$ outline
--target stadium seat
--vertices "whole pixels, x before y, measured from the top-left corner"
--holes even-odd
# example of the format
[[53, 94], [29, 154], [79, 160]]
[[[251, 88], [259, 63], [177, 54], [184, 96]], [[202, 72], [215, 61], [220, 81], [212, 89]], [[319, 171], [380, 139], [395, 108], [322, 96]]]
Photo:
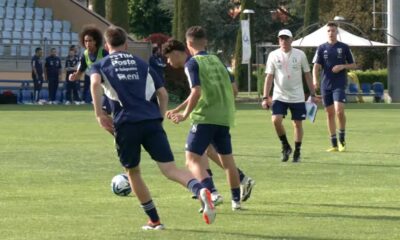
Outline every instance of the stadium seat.
[[52, 30], [52, 21], [48, 20], [44, 20], [43, 23], [44, 23], [44, 27], [43, 31], [46, 32], [51, 32]]
[[19, 7], [25, 7], [26, 5], [26, 0], [17, 0], [16, 2], [16, 6]]
[[11, 42], [12, 36], [11, 31], [2, 31], [1, 36], [3, 45], [4, 44], [11, 44]]
[[0, 7], [0, 20], [4, 18], [5, 14], [5, 8], [1, 6]]
[[379, 102], [383, 101], [384, 97], [384, 87], [383, 83], [379, 82], [375, 82], [372, 84], [372, 88], [375, 94], [374, 100], [376, 101], [374, 102]]
[[37, 20], [43, 20], [44, 18], [44, 10], [43, 8], [39, 8], [35, 7], [34, 10], [34, 19]]
[[350, 83], [348, 87], [348, 92], [351, 94], [357, 94], [358, 92], [358, 88], [356, 84], [352, 83]]
[[79, 35], [77, 33], [73, 32], [71, 32], [71, 44], [78, 45], [79, 41]]
[[14, 21], [10, 19], [4, 19], [4, 26], [3, 31], [13, 31], [14, 29]]
[[28, 45], [32, 43], [32, 32], [23, 32], [22, 35], [22, 44], [28, 44]]
[[22, 56], [26, 57], [31, 56], [31, 47], [28, 45], [21, 45], [20, 48], [20, 56]]
[[62, 44], [65, 45], [69, 45], [71, 42], [71, 34], [66, 32], [63, 32], [62, 35]]
[[34, 15], [34, 9], [31, 7], [26, 7], [25, 10], [25, 20], [32, 20]]
[[24, 8], [19, 7], [15, 8], [15, 19], [24, 19], [25, 13], [25, 8]]
[[361, 89], [363, 94], [370, 94], [371, 92], [371, 84], [369, 83], [361, 83]]
[[41, 44], [42, 38], [42, 33], [40, 32], [33, 32], [32, 35], [32, 44], [36, 44], [37, 45]]
[[[0, 7], [5, 7], [6, 5], [7, 0], [0, 0]], [[2, 15], [0, 15], [0, 16], [4, 16]]]
[[21, 44], [22, 36], [22, 32], [14, 31], [12, 33], [12, 43], [15, 44]]
[[34, 20], [33, 28], [35, 32], [42, 32], [43, 30], [43, 21], [41, 20]]
[[18, 45], [11, 45], [10, 48], [10, 56], [17, 56], [18, 49]]
[[59, 32], [52, 32], [51, 34], [52, 44], [55, 45], [61, 45], [61, 33]]
[[24, 29], [24, 24], [23, 20], [19, 19], [16, 19], [14, 22], [14, 31], [17, 31], [22, 32]]
[[5, 18], [8, 19], [14, 19], [15, 15], [15, 8], [13, 7], [6, 7], [6, 11]]
[[62, 27], [63, 25], [62, 29], [63, 27], [62, 31], [65, 32], [69, 32], [67, 33], [71, 32], [71, 23], [68, 21], [64, 21], [66, 20], [62, 21]]
[[47, 20], [52, 20], [53, 16], [53, 12], [52, 9], [48, 8], [45, 8], [44, 11], [44, 19]]
[[51, 41], [52, 37], [50, 32], [43, 32], [42, 35], [42, 39], [44, 42], [45, 40], [47, 45], [51, 44]]
[[6, 0], [7, 4], [7, 6], [14, 7], [15, 7], [16, 3], [16, 0]]
[[3, 30], [4, 23], [3, 19], [0, 19], [0, 31]]
[[23, 21], [24, 29], [23, 27], [24, 31], [33, 32], [33, 24], [32, 20], [25, 20]]
[[69, 52], [69, 46], [65, 46], [65, 45], [61, 47], [61, 51], [59, 55], [60, 57], [64, 57], [63, 58], [68, 56]]
[[35, 4], [34, 5], [35, 0], [26, 0], [26, 7], [28, 7], [33, 8]]
[[62, 22], [58, 20], [53, 20], [53, 31], [56, 32], [61, 32], [62, 30]]
[[3, 45], [0, 45], [0, 56], [4, 56], [5, 50]]

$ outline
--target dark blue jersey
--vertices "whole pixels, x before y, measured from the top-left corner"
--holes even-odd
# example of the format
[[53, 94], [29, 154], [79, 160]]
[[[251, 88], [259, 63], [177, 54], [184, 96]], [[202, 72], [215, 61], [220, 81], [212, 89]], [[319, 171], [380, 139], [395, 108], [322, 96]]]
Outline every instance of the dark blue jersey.
[[352, 54], [348, 45], [341, 42], [337, 42], [332, 45], [328, 43], [323, 44], [318, 47], [315, 57], [313, 62], [321, 65], [323, 72], [323, 79], [321, 84], [321, 88], [328, 90], [339, 88], [345, 88], [347, 81], [347, 71], [343, 70], [337, 73], [332, 73], [332, 68], [336, 65], [346, 64], [350, 64], [354, 63], [354, 60]]
[[67, 72], [77, 71], [76, 70], [76, 68], [79, 61], [79, 59], [77, 55], [72, 55], [74, 56], [68, 56], [66, 59], [65, 64], [65, 68]]
[[[85, 72], [87, 70], [90, 70], [90, 68], [88, 69], [88, 66], [86, 62], [84, 52], [83, 52], [80, 57], [80, 63], [78, 69], [81, 72]], [[93, 63], [97, 61], [98, 52], [97, 52], [94, 54], [89, 53], [89, 57], [90, 59]], [[101, 48], [102, 50], [102, 56], [104, 57], [108, 55], [108, 51], [104, 50], [106, 49]]]
[[57, 77], [59, 74], [62, 67], [61, 64], [61, 60], [59, 57], [55, 56], [48, 56], [45, 61], [45, 65], [47, 76], [52, 77]]
[[166, 65], [163, 60], [161, 56], [157, 55], [152, 55], [149, 59], [149, 65], [156, 71], [159, 76], [163, 78], [163, 72]]
[[123, 52], [116, 52], [109, 55], [100, 61], [92, 65], [91, 74], [97, 73], [102, 76], [102, 83], [105, 95], [112, 101], [109, 101], [111, 111], [113, 114], [114, 124], [118, 126], [126, 122], [133, 123], [149, 120], [162, 119], [156, 96], [156, 90], [163, 86], [163, 81], [149, 65], [139, 58], [129, 53]]
[[[185, 64], [185, 72], [188, 78], [191, 88], [196, 87], [194, 86], [199, 86], [201, 85], [199, 75], [199, 68], [198, 64], [195, 59], [191, 58], [188, 58], [186, 63]], [[229, 73], [228, 69], [226, 69], [230, 77], [231, 83], [235, 82], [234, 81], [233, 75]], [[209, 54], [205, 51], [201, 51], [196, 54], [198, 55], [207, 55]]]
[[43, 66], [42, 59], [39, 57], [35, 55], [34, 55], [31, 60], [32, 72], [32, 74], [33, 72], [34, 74], [33, 69], [35, 69], [37, 74], [40, 76], [44, 75], [43, 74]]

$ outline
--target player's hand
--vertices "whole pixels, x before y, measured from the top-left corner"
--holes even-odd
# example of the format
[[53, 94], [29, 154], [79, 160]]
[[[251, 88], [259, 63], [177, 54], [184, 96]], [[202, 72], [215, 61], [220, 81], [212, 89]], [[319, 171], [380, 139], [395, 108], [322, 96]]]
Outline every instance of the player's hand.
[[343, 65], [336, 65], [332, 68], [332, 72], [335, 73], [337, 73], [345, 69], [345, 66]]
[[270, 109], [271, 105], [272, 105], [272, 101], [270, 97], [267, 98], [269, 99], [263, 99], [261, 104], [262, 108], [267, 110]]
[[99, 124], [99, 125], [111, 134], [114, 135], [114, 127], [112, 117], [106, 114], [102, 114], [96, 117]]
[[176, 124], [177, 124], [186, 120], [186, 116], [185, 118], [182, 114], [179, 113], [175, 113], [177, 114], [172, 114], [170, 119]]
[[319, 82], [318, 81], [314, 81], [313, 84], [315, 90], [318, 90], [319, 88]]
[[76, 80], [77, 72], [70, 74], [69, 77], [69, 81], [75, 81]]
[[173, 115], [179, 112], [177, 109], [171, 109], [173, 110], [168, 110], [165, 115], [165, 116], [167, 119], [171, 119], [172, 115]]

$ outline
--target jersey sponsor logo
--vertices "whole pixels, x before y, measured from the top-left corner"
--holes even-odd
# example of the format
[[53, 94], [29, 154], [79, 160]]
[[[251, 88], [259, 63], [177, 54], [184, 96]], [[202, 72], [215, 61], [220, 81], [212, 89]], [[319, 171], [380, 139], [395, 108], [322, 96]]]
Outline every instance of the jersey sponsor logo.
[[196, 133], [197, 131], [197, 124], [193, 124], [195, 125], [192, 125], [191, 131], [192, 133]]
[[343, 49], [341, 48], [337, 48], [337, 58], [342, 58], [343, 53]]
[[326, 50], [324, 50], [323, 55], [324, 59], [327, 60], [328, 58], [328, 51]]

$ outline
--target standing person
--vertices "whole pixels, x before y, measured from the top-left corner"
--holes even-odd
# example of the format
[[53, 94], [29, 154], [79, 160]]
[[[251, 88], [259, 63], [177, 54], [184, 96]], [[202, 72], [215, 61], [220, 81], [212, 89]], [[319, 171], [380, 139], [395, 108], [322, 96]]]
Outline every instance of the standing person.
[[192, 57], [185, 65], [185, 71], [188, 77], [191, 90], [190, 94], [186, 101], [186, 107], [182, 113], [175, 112], [167, 116], [175, 123], [179, 123], [186, 120], [190, 116], [192, 124], [186, 143], [186, 161], [189, 168], [193, 174], [197, 179], [202, 179], [202, 183], [210, 189], [212, 183], [212, 179], [207, 172], [202, 157], [208, 146], [212, 143], [216, 150], [227, 175], [228, 183], [231, 189], [232, 199], [232, 210], [241, 210], [240, 195], [240, 183], [238, 173], [232, 153], [231, 137], [229, 131], [233, 125], [235, 108], [234, 103], [234, 96], [228, 70], [216, 55], [210, 55], [206, 52], [207, 38], [204, 28], [197, 26], [193, 26], [188, 29], [186, 33], [186, 43]]
[[[159, 230], [164, 228], [160, 221], [156, 208], [145, 183], [141, 176], [140, 159], [141, 145], [156, 162], [163, 175], [172, 180], [181, 184], [191, 190], [201, 201], [204, 207], [203, 218], [207, 224], [211, 224], [215, 218], [215, 211], [210, 192], [199, 183], [189, 171], [180, 170], [176, 167], [166, 134], [162, 126], [162, 122], [168, 103], [168, 95], [159, 76], [141, 59], [127, 52], [126, 33], [121, 27], [109, 27], [104, 34], [107, 49], [111, 54], [93, 65], [91, 72], [91, 88], [96, 118], [100, 125], [115, 136], [116, 148], [121, 163], [126, 169], [130, 184], [142, 207], [150, 219], [147, 225], [142, 228], [146, 230]], [[105, 95], [110, 99], [109, 104], [113, 114], [112, 119], [102, 108], [102, 98], [103, 92], [101, 87], [103, 87]]]
[[[319, 46], [314, 57], [313, 79], [316, 90], [319, 88], [319, 73], [322, 68], [323, 70], [323, 75], [321, 85], [321, 92], [327, 118], [328, 131], [330, 135], [332, 147], [327, 150], [328, 152], [345, 151], [346, 147], [345, 135], [346, 119], [344, 109], [346, 98], [345, 90], [347, 83], [347, 69], [355, 69], [356, 67], [352, 54], [348, 45], [337, 40], [338, 26], [335, 22], [329, 22], [326, 26], [328, 38], [328, 42]], [[336, 116], [338, 120], [339, 134], [339, 144], [337, 140], [336, 127]]]
[[79, 82], [77, 81], [71, 81], [69, 80], [69, 76], [75, 72], [76, 72], [79, 59], [76, 53], [75, 45], [71, 45], [69, 49], [69, 52], [65, 62], [66, 82], [66, 100], [65, 104], [68, 105], [72, 103], [74, 100], [75, 104], [80, 104], [81, 100], [79, 96]]
[[163, 80], [164, 82], [164, 70], [166, 66], [162, 57], [160, 48], [158, 46], [154, 46], [152, 51], [152, 55], [149, 59], [149, 63], [150, 67], [152, 67]]
[[51, 48], [50, 53], [50, 55], [46, 58], [45, 63], [45, 78], [48, 83], [49, 95], [49, 104], [55, 104], [57, 103], [56, 98], [59, 82], [61, 75], [61, 60], [57, 55], [57, 51], [55, 48]]
[[[163, 46], [163, 54], [167, 59], [171, 66], [175, 68], [183, 68], [188, 59], [188, 57], [186, 53], [186, 49], [183, 43], [177, 40], [171, 39], [166, 42]], [[245, 201], [251, 196], [252, 190], [256, 182], [251, 178], [245, 175], [245, 174], [241, 169], [237, 168], [239, 176], [240, 182], [241, 201]], [[217, 164], [220, 168], [225, 169], [224, 168], [214, 147], [210, 144], [207, 149], [203, 157], [204, 166], [209, 176], [212, 178], [213, 174], [209, 166], [207, 157]], [[209, 190], [212, 192], [212, 198], [215, 206], [222, 203], [223, 199], [215, 187]], [[167, 111], [167, 117], [180, 111], [184, 110], [187, 104], [187, 100], [174, 109]], [[237, 96], [238, 90], [233, 78], [231, 78], [232, 87], [234, 96]]]
[[43, 80], [43, 65], [42, 58], [43, 52], [41, 48], [37, 47], [35, 50], [35, 54], [32, 58], [31, 60], [32, 74], [32, 78], [34, 86], [34, 99], [33, 99], [35, 103], [39, 103], [40, 92], [42, 88]]
[[84, 85], [82, 93], [82, 101], [89, 103], [91, 102], [90, 89], [90, 77], [88, 72], [93, 63], [97, 62], [109, 54], [102, 46], [103, 44], [103, 39], [101, 31], [97, 27], [90, 25], [84, 27], [79, 36], [80, 40], [80, 44], [85, 47], [85, 49], [80, 58], [80, 62], [78, 66], [78, 70], [74, 73], [70, 74], [69, 81], [75, 81], [80, 79], [82, 75], [86, 72], [84, 80]]
[[[286, 132], [283, 123], [283, 119], [287, 114], [288, 108], [291, 112], [291, 117], [294, 129], [294, 133], [295, 149], [293, 155], [293, 162], [300, 162], [301, 149], [303, 134], [302, 122], [306, 117], [305, 97], [304, 93], [302, 75], [304, 74], [313, 102], [315, 95], [315, 91], [312, 82], [309, 64], [304, 51], [290, 47], [293, 40], [291, 30], [284, 29], [278, 32], [279, 44], [280, 48], [271, 52], [268, 57], [265, 73], [267, 74], [265, 79], [263, 96], [262, 101], [262, 108], [267, 109], [272, 108], [272, 122], [282, 145], [282, 161], [287, 162], [293, 150], [287, 139]], [[271, 100], [270, 93], [273, 82], [274, 84], [273, 96]]]

